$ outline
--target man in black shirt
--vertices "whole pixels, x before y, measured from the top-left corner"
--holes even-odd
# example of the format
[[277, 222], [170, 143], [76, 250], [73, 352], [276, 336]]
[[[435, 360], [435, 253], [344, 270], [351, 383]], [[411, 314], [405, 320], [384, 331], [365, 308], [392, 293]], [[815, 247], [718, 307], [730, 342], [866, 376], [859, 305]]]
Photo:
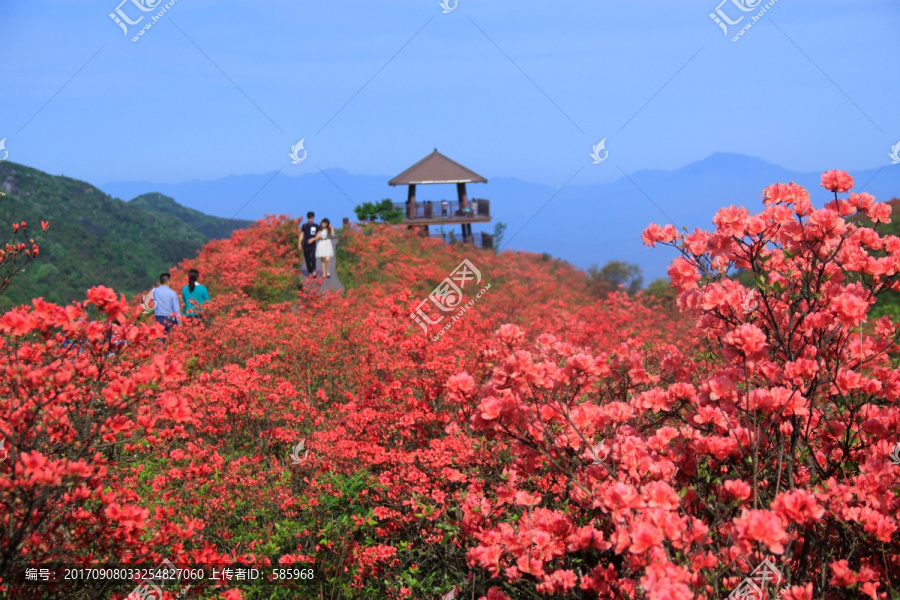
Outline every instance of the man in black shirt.
[[315, 254], [316, 248], [316, 235], [318, 231], [318, 227], [315, 222], [315, 213], [311, 211], [307, 213], [307, 222], [302, 225], [298, 246], [303, 252], [308, 274], [311, 275], [316, 275], [316, 258]]

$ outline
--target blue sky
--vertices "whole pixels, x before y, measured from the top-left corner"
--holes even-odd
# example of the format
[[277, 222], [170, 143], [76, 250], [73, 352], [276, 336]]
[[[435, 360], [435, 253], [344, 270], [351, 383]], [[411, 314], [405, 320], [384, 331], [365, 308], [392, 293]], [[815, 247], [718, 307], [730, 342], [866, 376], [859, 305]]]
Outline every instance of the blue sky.
[[[114, 181], [176, 182], [282, 170], [286, 176], [336, 167], [358, 174], [393, 176], [435, 148], [488, 177], [515, 177], [559, 187], [583, 165], [578, 184], [610, 181], [622, 175], [610, 163], [592, 165], [588, 152], [601, 138], [624, 170], [674, 169], [722, 150], [752, 155], [798, 171], [875, 168], [887, 164], [889, 148], [900, 140], [900, 69], [896, 68], [900, 5], [896, 0], [853, 2], [779, 0], [735, 43], [709, 18], [719, 1], [478, 2], [461, 0], [452, 12], [443, 14], [437, 0], [353, 2], [179, 0], [136, 42], [130, 41], [143, 22], [124, 33], [109, 17], [120, 0], [4, 0], [0, 5], [0, 77], [4, 83], [0, 128], [10, 160], [99, 184]], [[303, 137], [308, 160], [289, 165], [288, 150]], [[134, 19], [142, 14], [129, 0], [121, 8]], [[728, 0], [721, 9], [734, 18], [742, 13]]]

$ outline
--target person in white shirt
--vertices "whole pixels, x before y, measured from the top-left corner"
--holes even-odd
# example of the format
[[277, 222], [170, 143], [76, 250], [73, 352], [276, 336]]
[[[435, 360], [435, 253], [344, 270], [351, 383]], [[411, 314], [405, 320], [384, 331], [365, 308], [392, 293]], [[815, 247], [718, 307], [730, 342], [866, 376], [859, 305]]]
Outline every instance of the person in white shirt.
[[330, 265], [330, 260], [334, 257], [333, 240], [335, 236], [334, 230], [328, 219], [323, 219], [315, 238], [317, 241], [315, 256], [321, 260], [322, 268], [326, 278], [331, 278]]
[[178, 294], [168, 286], [171, 277], [170, 273], [163, 273], [160, 277], [160, 285], [153, 289], [154, 313], [156, 321], [164, 326], [166, 333], [168, 333], [174, 325], [178, 323], [181, 316], [181, 309]]

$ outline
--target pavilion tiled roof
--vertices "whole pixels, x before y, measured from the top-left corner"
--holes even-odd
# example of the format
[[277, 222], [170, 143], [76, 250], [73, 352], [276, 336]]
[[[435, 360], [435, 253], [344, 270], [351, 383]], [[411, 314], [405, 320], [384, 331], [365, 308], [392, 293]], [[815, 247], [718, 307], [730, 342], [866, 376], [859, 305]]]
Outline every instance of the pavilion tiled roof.
[[436, 150], [388, 182], [390, 186], [417, 184], [471, 183], [487, 183], [487, 179], [447, 157]]

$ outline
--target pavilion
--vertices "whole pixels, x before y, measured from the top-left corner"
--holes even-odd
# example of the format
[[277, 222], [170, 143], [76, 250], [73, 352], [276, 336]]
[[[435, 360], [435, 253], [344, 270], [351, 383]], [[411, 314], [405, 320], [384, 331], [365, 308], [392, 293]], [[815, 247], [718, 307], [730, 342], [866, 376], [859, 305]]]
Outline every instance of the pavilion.
[[[463, 242], [475, 242], [471, 227], [472, 223], [487, 223], [491, 221], [489, 200], [474, 198], [469, 202], [466, 187], [466, 183], [487, 183], [487, 179], [438, 152], [435, 148], [433, 152], [389, 181], [389, 186], [408, 185], [407, 203], [394, 205], [405, 212], [404, 223], [410, 226], [422, 226], [424, 234], [429, 232], [429, 225], [461, 224]], [[457, 201], [450, 202], [445, 200], [435, 203], [431, 201], [416, 202], [416, 185], [457, 184]], [[489, 245], [491, 236], [482, 233], [483, 246]]]

